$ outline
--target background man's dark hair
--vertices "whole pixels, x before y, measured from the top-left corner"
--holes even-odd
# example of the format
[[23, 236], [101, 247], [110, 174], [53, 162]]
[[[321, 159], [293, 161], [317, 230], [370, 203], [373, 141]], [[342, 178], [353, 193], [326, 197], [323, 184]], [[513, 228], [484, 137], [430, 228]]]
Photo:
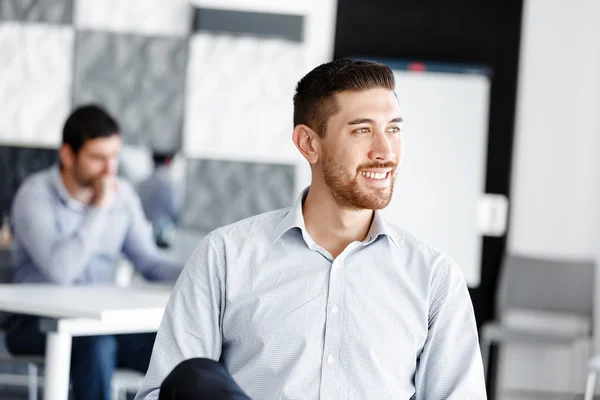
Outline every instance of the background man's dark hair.
[[118, 124], [104, 109], [97, 105], [90, 104], [79, 107], [71, 113], [64, 125], [62, 143], [69, 145], [76, 155], [84, 144], [86, 140], [102, 137], [109, 137], [120, 132]]
[[155, 167], [157, 167], [165, 164], [171, 161], [175, 157], [175, 153], [171, 152], [162, 152], [154, 151], [152, 157]]
[[293, 99], [294, 103], [294, 126], [301, 124], [307, 125], [318, 133], [320, 137], [325, 137], [327, 120], [338, 111], [339, 107], [335, 100], [335, 94], [346, 90], [359, 91], [376, 88], [395, 89], [395, 80], [392, 70], [386, 65], [374, 62], [349, 59], [339, 59], [323, 64], [314, 69], [301, 79], [296, 86], [296, 92]]

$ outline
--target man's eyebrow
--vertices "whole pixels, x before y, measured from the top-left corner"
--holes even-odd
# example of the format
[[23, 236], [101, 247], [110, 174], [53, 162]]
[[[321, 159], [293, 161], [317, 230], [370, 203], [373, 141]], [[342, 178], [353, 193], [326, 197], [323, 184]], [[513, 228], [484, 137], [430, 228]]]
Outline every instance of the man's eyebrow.
[[[359, 118], [348, 122], [348, 125], [355, 125], [365, 123], [373, 123], [375, 122], [371, 119], [367, 118]], [[402, 117], [398, 117], [388, 121], [391, 123], [402, 123], [403, 121]]]
[[371, 119], [367, 118], [359, 118], [348, 122], [348, 125], [355, 125], [365, 123], [371, 123], [375, 122]]

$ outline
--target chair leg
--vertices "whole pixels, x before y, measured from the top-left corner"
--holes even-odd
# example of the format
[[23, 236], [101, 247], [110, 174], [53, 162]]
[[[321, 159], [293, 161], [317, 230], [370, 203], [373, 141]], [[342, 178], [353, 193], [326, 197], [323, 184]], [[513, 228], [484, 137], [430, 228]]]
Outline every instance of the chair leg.
[[491, 343], [487, 341], [481, 341], [480, 344], [480, 348], [483, 366], [485, 380], [487, 381], [489, 365], [489, 355], [490, 351]]
[[120, 400], [121, 398], [121, 391], [119, 387], [113, 382], [111, 382], [111, 392], [112, 392], [111, 396], [111, 400]]
[[584, 400], [592, 400], [594, 395], [596, 380], [596, 371], [590, 371], [588, 375], [585, 393]]
[[28, 400], [37, 400], [38, 396], [38, 369], [35, 363], [30, 362], [28, 365]]
[[568, 348], [569, 352], [568, 379], [567, 384], [567, 392], [577, 392], [576, 375], [576, 370], [578, 363], [577, 357], [578, 353], [577, 340]]

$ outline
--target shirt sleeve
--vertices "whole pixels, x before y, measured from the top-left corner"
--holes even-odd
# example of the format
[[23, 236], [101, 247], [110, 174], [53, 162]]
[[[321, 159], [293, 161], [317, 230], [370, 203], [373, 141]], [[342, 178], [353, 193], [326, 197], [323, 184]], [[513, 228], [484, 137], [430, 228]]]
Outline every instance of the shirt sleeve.
[[457, 265], [448, 258], [443, 258], [439, 270], [432, 280], [432, 295], [430, 304], [428, 336], [418, 360], [415, 376], [416, 400], [458, 400], [469, 399], [478, 400], [487, 398], [477, 330], [471, 301], [464, 278]]
[[130, 226], [123, 247], [123, 252], [131, 261], [134, 266], [145, 278], [155, 281], [175, 281], [182, 270], [183, 264], [158, 248], [152, 236], [152, 229], [145, 217], [139, 197], [131, 187], [127, 186], [123, 188], [127, 191], [127, 205], [131, 220]]
[[59, 239], [56, 211], [58, 201], [47, 188], [38, 183], [36, 187], [30, 183], [25, 185], [18, 193], [13, 203], [12, 214], [13, 228], [16, 236], [38, 268], [51, 282], [62, 284], [70, 284], [77, 280], [85, 270], [90, 260], [94, 256], [99, 239], [106, 226], [106, 210], [102, 208], [89, 207], [79, 228], [70, 236]]
[[222, 315], [225, 299], [225, 276], [224, 247], [220, 239], [212, 233], [203, 239], [186, 265], [173, 290], [157, 335], [149, 367], [144, 382], [135, 399], [140, 400], [156, 400], [162, 383], [167, 376], [178, 364], [187, 359], [199, 357], [220, 360], [222, 344]]

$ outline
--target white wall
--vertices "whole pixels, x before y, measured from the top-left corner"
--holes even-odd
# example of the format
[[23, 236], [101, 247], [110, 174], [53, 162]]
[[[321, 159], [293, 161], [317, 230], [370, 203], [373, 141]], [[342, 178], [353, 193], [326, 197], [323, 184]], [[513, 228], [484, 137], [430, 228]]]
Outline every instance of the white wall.
[[[524, 5], [512, 183], [512, 204], [508, 248], [508, 252], [540, 255], [579, 258], [597, 257], [600, 252], [600, 42], [600, 23], [600, 2], [596, 0], [524, 0]], [[569, 356], [575, 356], [576, 364], [584, 365], [586, 356], [583, 347], [578, 354], [571, 353], [566, 349], [536, 350], [519, 347], [507, 347], [502, 353], [499, 387], [534, 388], [560, 391], [569, 389], [583, 391], [584, 369], [569, 370]]]

